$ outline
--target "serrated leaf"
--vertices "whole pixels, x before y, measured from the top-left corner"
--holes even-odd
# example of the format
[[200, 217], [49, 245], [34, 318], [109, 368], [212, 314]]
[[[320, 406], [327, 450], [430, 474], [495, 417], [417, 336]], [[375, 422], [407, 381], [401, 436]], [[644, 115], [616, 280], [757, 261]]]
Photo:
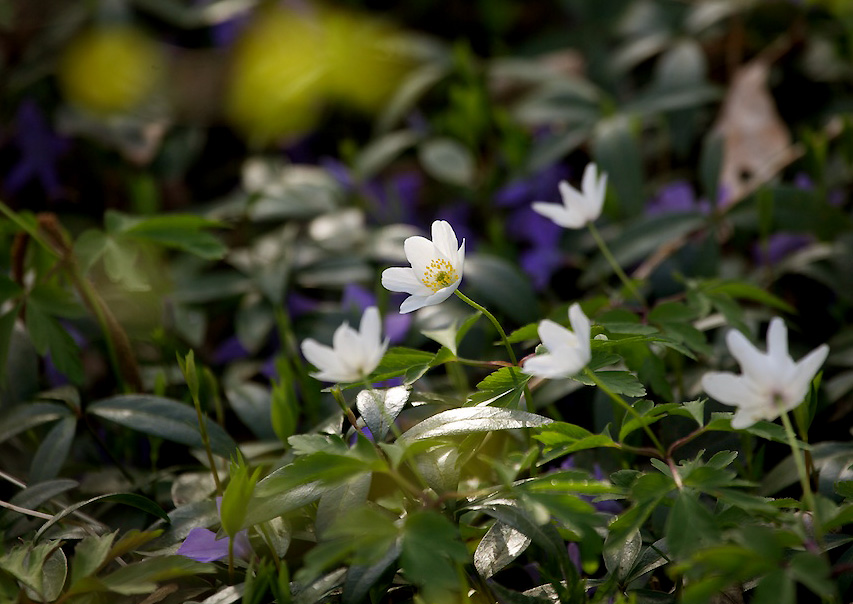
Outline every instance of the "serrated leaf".
[[322, 539], [328, 530], [340, 516], [348, 510], [362, 505], [366, 502], [371, 483], [371, 474], [363, 473], [327, 491], [320, 497], [315, 520], [315, 530]]
[[358, 393], [356, 400], [356, 405], [358, 410], [377, 442], [384, 440], [394, 422], [404, 407], [410, 396], [410, 389], [405, 386], [398, 386], [389, 389], [365, 390]]
[[116, 532], [86, 537], [77, 544], [74, 551], [70, 584], [72, 589], [75, 583], [83, 578], [93, 574], [106, 562], [113, 542], [117, 534]]
[[616, 447], [620, 446], [607, 434], [594, 434], [579, 426], [563, 422], [555, 422], [541, 429], [534, 434], [534, 438], [546, 445], [543, 457], [544, 462], [584, 449], [603, 447]]
[[538, 415], [516, 409], [510, 409], [494, 407], [466, 407], [441, 412], [417, 424], [399, 437], [398, 442], [409, 442], [422, 439], [476, 432], [537, 427], [552, 423], [551, 419]]
[[714, 280], [703, 283], [702, 290], [709, 294], [723, 294], [735, 299], [748, 299], [783, 311], [787, 313], [795, 314], [796, 310], [787, 303], [776, 296], [750, 283], [739, 281], [729, 281]]
[[609, 573], [615, 576], [617, 580], [621, 580], [628, 576], [640, 553], [642, 546], [642, 538], [639, 530], [633, 530], [626, 535], [614, 537], [614, 532], [610, 533], [605, 541], [602, 553], [605, 565]]
[[474, 565], [479, 574], [485, 578], [490, 577], [505, 567], [518, 557], [531, 543], [532, 539], [520, 531], [497, 520], [485, 534], [478, 545], [474, 553]]
[[[138, 431], [197, 448], [205, 448], [199, 431], [197, 415], [195, 409], [178, 401], [151, 395], [121, 395], [98, 401], [89, 405], [87, 409], [89, 413]], [[216, 454], [227, 459], [236, 453], [237, 446], [231, 437], [217, 424], [205, 418], [206, 428], [209, 436], [211, 449]]]
[[378, 366], [368, 378], [367, 382], [374, 383], [380, 382], [403, 375], [405, 384], [410, 384], [420, 378], [430, 367], [435, 358], [435, 354], [403, 347], [393, 347], [386, 352]]
[[[646, 395], [645, 388], [636, 376], [626, 371], [600, 371], [595, 373], [595, 376], [614, 393], [632, 397], [641, 397]], [[596, 384], [590, 378], [582, 373], [572, 378], [586, 385], [593, 386]]]

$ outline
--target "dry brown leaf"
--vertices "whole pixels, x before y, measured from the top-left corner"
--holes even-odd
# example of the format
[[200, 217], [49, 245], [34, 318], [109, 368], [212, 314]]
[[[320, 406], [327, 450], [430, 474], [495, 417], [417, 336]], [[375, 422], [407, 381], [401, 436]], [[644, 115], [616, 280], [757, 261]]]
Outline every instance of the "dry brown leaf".
[[773, 98], [768, 89], [769, 62], [763, 58], [758, 58], [740, 67], [736, 72], [723, 104], [715, 129], [723, 138], [724, 146], [720, 185], [727, 202], [731, 203], [741, 199], [760, 184], [769, 180], [796, 157], [797, 152], [791, 145], [791, 137], [787, 127], [779, 115]]

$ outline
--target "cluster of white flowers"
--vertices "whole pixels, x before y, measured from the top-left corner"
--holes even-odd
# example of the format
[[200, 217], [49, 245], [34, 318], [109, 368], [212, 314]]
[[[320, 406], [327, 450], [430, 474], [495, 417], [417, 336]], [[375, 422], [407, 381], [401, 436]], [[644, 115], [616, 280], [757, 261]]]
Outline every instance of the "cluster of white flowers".
[[[759, 352], [739, 331], [733, 330], [727, 334], [727, 346], [742, 368], [741, 375], [725, 372], [707, 372], [702, 379], [702, 386], [709, 395], [723, 403], [737, 408], [731, 425], [736, 428], [745, 428], [762, 419], [772, 420], [803, 402], [812, 380], [828, 354], [828, 347], [824, 344], [796, 363], [788, 353], [787, 330], [781, 318], [773, 318], [768, 329], [766, 353]], [[404, 243], [405, 255], [411, 266], [387, 268], [382, 275], [382, 285], [389, 290], [410, 294], [399, 307], [402, 314], [446, 301], [459, 287], [464, 271], [465, 243], [459, 244], [455, 233], [449, 222], [437, 220], [431, 226], [432, 240], [417, 236], [407, 238]], [[388, 347], [388, 339], [381, 340], [381, 322], [378, 310], [372, 306], [363, 313], [359, 332], [343, 322], [334, 333], [332, 348], [308, 338], [302, 344], [302, 351], [306, 359], [321, 370], [311, 375], [321, 380], [340, 383], [363, 380], [377, 367]], [[576, 302], [568, 310], [572, 330], [546, 318], [538, 324], [538, 334], [547, 352], [529, 357], [522, 362], [522, 371], [530, 375], [547, 379], [569, 378], [582, 371], [591, 359], [591, 322]], [[596, 165], [590, 162], [584, 171], [581, 192], [564, 181], [558, 184], [563, 203], [534, 202], [532, 209], [563, 227], [577, 230], [600, 217], [606, 191], [607, 175], [599, 173]]]

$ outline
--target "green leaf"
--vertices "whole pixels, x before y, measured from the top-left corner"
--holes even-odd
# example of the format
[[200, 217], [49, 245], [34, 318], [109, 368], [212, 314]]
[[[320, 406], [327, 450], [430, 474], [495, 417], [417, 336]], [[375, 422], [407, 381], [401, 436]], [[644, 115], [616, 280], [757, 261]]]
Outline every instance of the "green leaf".
[[[200, 435], [196, 411], [191, 407], [175, 400], [149, 395], [121, 395], [98, 401], [89, 405], [87, 409], [89, 413], [138, 431], [197, 448], [205, 448]], [[237, 451], [237, 445], [223, 429], [208, 418], [204, 418], [212, 451], [221, 457], [229, 458]]]
[[315, 519], [315, 531], [321, 538], [325, 538], [328, 531], [347, 511], [365, 505], [373, 477], [368, 473], [359, 473], [351, 479], [325, 492], [320, 498]]
[[798, 581], [807, 587], [815, 594], [823, 599], [832, 599], [838, 596], [837, 586], [832, 578], [832, 570], [827, 562], [821, 555], [809, 552], [797, 552], [791, 558], [789, 566], [790, 574]]
[[277, 437], [284, 442], [297, 431], [300, 407], [296, 391], [294, 375], [289, 361], [284, 360], [277, 363], [280, 381], [273, 383], [270, 401], [270, 407], [271, 425]]
[[517, 367], [503, 367], [485, 377], [477, 386], [477, 391], [469, 396], [467, 403], [473, 406], [517, 407], [525, 387], [531, 376], [524, 374]]
[[487, 579], [508, 565], [522, 554], [532, 542], [532, 539], [517, 529], [501, 522], [495, 522], [489, 529], [477, 545], [477, 549], [474, 552], [474, 566], [483, 578]]
[[63, 418], [71, 417], [71, 412], [66, 406], [44, 402], [31, 402], [17, 405], [0, 415], [0, 443], [18, 434], [41, 424]]
[[68, 506], [56, 514], [49, 520], [41, 526], [36, 534], [35, 541], [52, 526], [70, 514], [83, 507], [95, 502], [112, 502], [124, 504], [141, 510], [147, 513], [158, 517], [167, 522], [169, 521], [169, 517], [158, 505], [148, 498], [141, 495], [130, 493], [112, 493], [101, 495]]
[[371, 589], [392, 567], [400, 555], [401, 547], [399, 541], [395, 541], [382, 558], [372, 564], [351, 564], [348, 569], [343, 589], [342, 604], [359, 604], [366, 601], [367, 596]]
[[393, 388], [373, 390], [363, 390], [357, 394], [356, 405], [358, 410], [377, 442], [384, 440], [395, 420], [401, 412], [409, 398], [411, 391], [407, 386], [398, 386]]
[[28, 305], [26, 316], [26, 326], [34, 346], [40, 355], [44, 355], [49, 351], [53, 362], [58, 370], [69, 378], [73, 383], [78, 384], [83, 382], [84, 376], [80, 350], [74, 340], [55, 318], [47, 314], [37, 305]]
[[358, 179], [364, 181], [375, 176], [403, 152], [416, 144], [421, 138], [420, 134], [412, 130], [401, 130], [391, 132], [373, 140], [361, 150], [354, 163], [353, 172]]
[[675, 558], [683, 558], [696, 549], [705, 546], [708, 542], [718, 531], [714, 517], [702, 504], [695, 493], [688, 489], [682, 489], [678, 493], [667, 518], [665, 530], [666, 542], [669, 550]]
[[255, 486], [260, 475], [261, 467], [257, 468], [250, 476], [248, 467], [240, 454], [237, 459], [231, 462], [229, 476], [229, 482], [222, 497], [220, 509], [220, 519], [223, 530], [232, 538], [243, 528], [247, 511]]
[[85, 313], [82, 307], [69, 291], [58, 286], [50, 284], [42, 283], [34, 287], [27, 296], [27, 301], [28, 309], [37, 306], [43, 313], [54, 317], [67, 318], [73, 318], [83, 316]]
[[72, 416], [63, 418], [55, 424], [42, 441], [37, 450], [31, 462], [29, 478], [32, 483], [42, 482], [55, 478], [59, 473], [67, 458], [71, 448], [76, 430], [77, 418]]
[[10, 346], [15, 325], [20, 306], [19, 305], [12, 308], [0, 316], [0, 387], [5, 386], [8, 378], [7, 367], [7, 363]]
[[563, 422], [554, 422], [535, 432], [534, 438], [546, 445], [544, 450], [542, 463], [581, 450], [600, 447], [616, 447], [620, 446], [607, 434], [594, 434], [579, 426]]
[[515, 330], [509, 334], [507, 338], [510, 344], [514, 344], [531, 340], [539, 340], [538, 331], [538, 323], [530, 323]]
[[627, 436], [634, 431], [641, 428], [652, 424], [667, 416], [673, 410], [680, 409], [680, 405], [673, 403], [655, 405], [649, 401], [641, 400], [632, 405], [639, 414], [639, 419], [630, 413], [626, 414], [624, 421], [620, 429], [619, 440], [624, 441]]
[[647, 317], [648, 321], [655, 323], [678, 322], [690, 321], [696, 319], [698, 314], [695, 310], [685, 304], [678, 302], [671, 301], [661, 303], [655, 306], [649, 313]]
[[[33, 484], [15, 494], [9, 501], [11, 503], [20, 507], [31, 509], [36, 509], [49, 500], [58, 495], [80, 485], [77, 481], [66, 479], [58, 479], [40, 483]], [[5, 510], [1, 517], [4, 524], [20, 518], [19, 514], [11, 510]]]
[[404, 524], [400, 564], [401, 568], [408, 578], [420, 587], [424, 600], [429, 602], [444, 601], [447, 593], [460, 591], [463, 586], [460, 582], [458, 567], [469, 560], [468, 551], [460, 539], [456, 526], [439, 513], [429, 510], [419, 510], [408, 515]]
[[[614, 393], [632, 397], [641, 397], [646, 395], [645, 388], [636, 376], [631, 373], [624, 371], [601, 371], [595, 372], [595, 376]], [[579, 374], [572, 378], [588, 386], [593, 386], [596, 384], [587, 375]]]
[[393, 347], [386, 352], [375, 371], [369, 376], [367, 381], [371, 383], [380, 382], [395, 377], [404, 376], [404, 383], [409, 384], [420, 378], [430, 367], [436, 355], [423, 351], [402, 347]]
[[642, 539], [639, 529], [626, 534], [611, 532], [605, 541], [602, 553], [605, 565], [609, 573], [620, 581], [627, 577], [639, 556], [642, 546]]
[[176, 214], [142, 217], [133, 217], [112, 212], [113, 216], [107, 217], [113, 224], [115, 230], [133, 238], [184, 251], [208, 260], [223, 259], [228, 248], [217, 238], [203, 229], [223, 227], [220, 222], [188, 214]]
[[538, 320], [540, 303], [528, 279], [520, 272], [516, 265], [496, 256], [477, 254], [466, 258], [464, 279], [466, 294], [493, 311], [497, 309], [519, 324], [523, 324]]
[[101, 582], [110, 591], [124, 595], [148, 594], [156, 590], [158, 582], [183, 577], [216, 572], [216, 568], [212, 565], [194, 561], [184, 556], [174, 555], [168, 555], [149, 558], [140, 562], [127, 565], [102, 578]]
[[748, 282], [729, 280], [710, 280], [702, 284], [702, 290], [708, 294], [724, 294], [735, 299], [745, 299], [754, 301], [783, 311], [787, 313], [795, 314], [796, 310], [787, 303], [776, 296]]
[[422, 142], [419, 146], [418, 153], [420, 162], [425, 171], [431, 176], [444, 183], [460, 186], [472, 186], [475, 178], [475, 161], [470, 151], [461, 143], [453, 139], [443, 137], [430, 139]]
[[13, 280], [5, 275], [0, 274], [0, 307], [9, 300], [15, 298], [23, 293], [23, 289]]
[[488, 431], [537, 427], [552, 423], [551, 419], [521, 410], [492, 407], [466, 407], [443, 411], [424, 420], [414, 426], [399, 437], [398, 442], [409, 442], [429, 438]]
[[751, 604], [796, 604], [795, 586], [793, 581], [789, 575], [785, 573], [783, 569], [774, 569], [762, 578], [755, 589], [753, 598], [750, 600]]
[[78, 543], [74, 550], [70, 583], [73, 591], [74, 584], [84, 578], [94, 574], [108, 559], [108, 555], [118, 531], [116, 532], [86, 537]]
[[[275, 423], [270, 421], [272, 416], [272, 400], [274, 396], [268, 388], [257, 383], [247, 381], [226, 389], [226, 397], [233, 411], [259, 440], [276, 440]], [[289, 435], [295, 430], [296, 416], [290, 415], [291, 431]], [[279, 388], [282, 393], [287, 390], [283, 387]]]
[[645, 200], [643, 192], [644, 177], [642, 167], [642, 160], [634, 131], [633, 119], [627, 115], [615, 115], [599, 121], [593, 135], [593, 154], [602, 171], [608, 174], [608, 184], [617, 195], [620, 205], [619, 212], [620, 216], [635, 216], [641, 212]]
[[456, 357], [459, 344], [466, 334], [479, 318], [483, 314], [478, 311], [464, 318], [456, 318], [448, 325], [442, 329], [421, 330], [422, 334], [444, 346]]

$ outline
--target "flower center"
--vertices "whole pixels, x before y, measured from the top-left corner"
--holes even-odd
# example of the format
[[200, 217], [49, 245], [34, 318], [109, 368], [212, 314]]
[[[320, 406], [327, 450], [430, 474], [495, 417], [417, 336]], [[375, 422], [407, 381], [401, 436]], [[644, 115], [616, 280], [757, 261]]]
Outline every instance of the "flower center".
[[451, 285], [457, 280], [457, 274], [455, 269], [447, 260], [441, 259], [433, 259], [427, 266], [421, 280], [425, 286], [435, 292]]

